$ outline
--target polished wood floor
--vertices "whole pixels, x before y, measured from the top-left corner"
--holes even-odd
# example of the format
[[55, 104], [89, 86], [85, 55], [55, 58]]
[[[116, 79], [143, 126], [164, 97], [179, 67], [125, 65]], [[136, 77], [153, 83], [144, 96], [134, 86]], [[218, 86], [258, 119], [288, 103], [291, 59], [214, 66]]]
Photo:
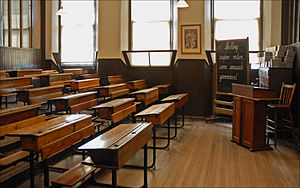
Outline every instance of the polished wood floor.
[[[300, 173], [299, 154], [287, 144], [279, 143], [276, 149], [265, 151], [250, 152], [248, 149], [231, 142], [231, 128], [219, 123], [207, 124], [200, 120], [192, 119], [188, 119], [184, 128], [179, 130], [177, 139], [171, 142], [171, 146], [169, 150], [159, 150], [157, 154], [157, 161], [156, 170], [148, 170], [148, 186], [151, 187], [299, 187]], [[126, 186], [141, 186], [143, 182], [143, 170], [121, 169], [118, 173], [118, 184]], [[70, 168], [76, 163], [80, 161], [81, 157], [77, 156], [72, 156], [56, 164], [57, 166]], [[134, 158], [129, 161], [130, 164], [143, 164], [143, 153], [141, 149]], [[100, 182], [110, 183], [111, 179], [111, 174], [109, 171], [96, 179]], [[39, 172], [36, 176], [36, 187], [43, 187], [43, 174]], [[21, 182], [17, 187], [29, 187], [29, 181]], [[149, 164], [152, 160], [152, 150], [148, 152]], [[50, 172], [50, 178], [56, 177], [59, 173]], [[167, 129], [159, 129], [160, 134], [164, 134]], [[95, 186], [86, 184], [82, 187], [97, 187]], [[167, 140], [161, 140], [157, 143], [162, 144]]]

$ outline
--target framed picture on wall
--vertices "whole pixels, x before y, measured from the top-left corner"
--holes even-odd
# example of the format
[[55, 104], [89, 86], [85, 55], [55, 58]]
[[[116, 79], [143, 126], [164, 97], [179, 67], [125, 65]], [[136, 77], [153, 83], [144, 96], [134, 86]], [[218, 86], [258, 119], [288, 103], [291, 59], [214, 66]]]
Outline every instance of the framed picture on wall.
[[200, 24], [198, 25], [181, 25], [181, 53], [184, 54], [201, 54], [201, 26]]

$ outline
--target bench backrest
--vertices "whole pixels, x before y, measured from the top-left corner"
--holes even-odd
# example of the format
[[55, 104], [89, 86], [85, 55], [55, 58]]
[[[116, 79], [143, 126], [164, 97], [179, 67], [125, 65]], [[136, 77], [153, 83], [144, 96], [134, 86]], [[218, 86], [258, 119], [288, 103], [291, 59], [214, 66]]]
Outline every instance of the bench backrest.
[[13, 131], [16, 130], [30, 126], [34, 124], [39, 123], [45, 121], [46, 121], [46, 117], [43, 113], [43, 115], [37, 116], [20, 121], [13, 123], [2, 126], [0, 126], [0, 137], [3, 136], [4, 136], [8, 133]]
[[31, 83], [31, 79], [33, 78], [29, 77], [12, 77], [8, 78], [0, 78], [0, 81], [1, 89], [8, 88], [14, 88], [24, 86], [29, 86]]
[[70, 105], [70, 109], [71, 113], [77, 113], [82, 111], [85, 110], [89, 109], [97, 105], [98, 104], [97, 99], [95, 99], [81, 103], [71, 106]]

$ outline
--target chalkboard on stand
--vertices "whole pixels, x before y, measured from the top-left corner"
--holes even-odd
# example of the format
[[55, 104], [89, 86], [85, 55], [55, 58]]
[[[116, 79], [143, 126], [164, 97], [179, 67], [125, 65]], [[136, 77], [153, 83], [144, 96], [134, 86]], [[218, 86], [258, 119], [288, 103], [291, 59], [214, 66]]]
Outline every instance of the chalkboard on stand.
[[248, 38], [246, 39], [226, 40], [222, 40], [216, 41], [216, 52], [217, 74], [217, 92], [221, 92], [230, 93], [232, 92], [232, 83], [244, 84], [248, 84], [249, 80], [249, 63]]
[[248, 39], [222, 40], [216, 41], [216, 63], [214, 75], [214, 85], [213, 108], [213, 118], [207, 118], [206, 122], [210, 121], [214, 121], [218, 119], [222, 119], [222, 117], [215, 117], [219, 114], [229, 116], [233, 116], [233, 101], [231, 93], [232, 91], [232, 83], [245, 84], [249, 84], [249, 63]]

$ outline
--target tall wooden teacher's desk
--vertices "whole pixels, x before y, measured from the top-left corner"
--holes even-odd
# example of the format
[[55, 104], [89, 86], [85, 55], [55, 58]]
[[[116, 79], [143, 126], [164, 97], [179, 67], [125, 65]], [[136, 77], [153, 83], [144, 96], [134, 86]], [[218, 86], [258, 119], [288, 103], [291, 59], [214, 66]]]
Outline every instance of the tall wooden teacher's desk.
[[276, 92], [270, 90], [265, 88], [260, 88], [247, 85], [237, 84], [232, 84], [233, 102], [233, 118], [232, 137], [232, 141], [244, 146], [250, 149], [250, 151], [262, 150], [271, 148], [266, 143], [266, 122], [267, 104], [275, 99]]

